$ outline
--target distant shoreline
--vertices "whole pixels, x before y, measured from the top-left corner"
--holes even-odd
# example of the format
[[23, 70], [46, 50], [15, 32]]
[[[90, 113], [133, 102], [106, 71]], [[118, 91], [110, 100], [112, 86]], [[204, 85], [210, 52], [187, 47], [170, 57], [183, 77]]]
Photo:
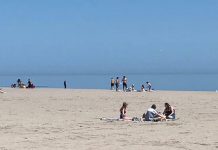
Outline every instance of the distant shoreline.
[[88, 89], [87, 87], [87, 89], [73, 88], [66, 88], [68, 89], [60, 88], [53, 88], [49, 87], [47, 88], [43, 87], [31, 89], [25, 88], [24, 89], [20, 88], [16, 88], [4, 87], [0, 87], [0, 89], [9, 90], [65, 90], [70, 91], [68, 90], [77, 91], [103, 91], [107, 92], [122, 93], [146, 93], [144, 94], [159, 92], [172, 92], [172, 93], [176, 92], [174, 93], [179, 92], [184, 92], [191, 93], [189, 92], [199, 93], [218, 93], [218, 91], [196, 91], [192, 90], [194, 91], [182, 90], [158, 90], [151, 92], [138, 92], [140, 91], [132, 92], [123, 92], [122, 90], [118, 92], [114, 91], [116, 90], [104, 89], [96, 89], [92, 88]]

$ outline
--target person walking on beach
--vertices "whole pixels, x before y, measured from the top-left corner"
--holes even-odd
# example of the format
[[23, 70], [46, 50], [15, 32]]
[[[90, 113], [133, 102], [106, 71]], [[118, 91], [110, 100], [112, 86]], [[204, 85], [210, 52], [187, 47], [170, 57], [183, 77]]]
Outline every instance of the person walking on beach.
[[116, 87], [116, 91], [119, 91], [119, 86], [120, 84], [119, 77], [117, 77], [115, 83]]
[[66, 89], [67, 88], [67, 84], [65, 79], [64, 84], [64, 88]]
[[126, 92], [127, 88], [127, 80], [126, 76], [123, 76], [122, 82], [123, 84], [123, 91]]
[[111, 90], [114, 90], [115, 81], [114, 78], [111, 78]]

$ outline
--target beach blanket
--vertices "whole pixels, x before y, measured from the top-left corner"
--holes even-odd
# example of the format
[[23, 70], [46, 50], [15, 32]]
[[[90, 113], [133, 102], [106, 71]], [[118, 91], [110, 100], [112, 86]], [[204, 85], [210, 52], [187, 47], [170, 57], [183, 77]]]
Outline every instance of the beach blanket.
[[[107, 118], [109, 117], [103, 117], [101, 118], [100, 119], [100, 120], [108, 122], [124, 121], [135, 122], [149, 122], [147, 123], [151, 122], [155, 122], [157, 121], [144, 121], [140, 118], [136, 117], [132, 117], [134, 118], [128, 120], [117, 118], [113, 117], [115, 118], [111, 117]], [[166, 119], [166, 121], [158, 121], [158, 122], [162, 122], [175, 121], [179, 119], [180, 118], [175, 118], [177, 119]]]

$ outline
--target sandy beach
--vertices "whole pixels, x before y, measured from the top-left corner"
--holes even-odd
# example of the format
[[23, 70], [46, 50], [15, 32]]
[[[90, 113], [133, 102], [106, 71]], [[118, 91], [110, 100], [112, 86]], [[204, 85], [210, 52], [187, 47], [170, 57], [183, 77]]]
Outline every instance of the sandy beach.
[[[0, 150], [70, 150], [74, 149], [83, 150], [94, 150], [98, 149], [109, 150], [125, 149], [134, 150], [144, 149], [157, 150], [197, 150], [209, 150], [218, 149], [218, 93], [214, 92], [189, 92], [169, 91], [143, 92], [118, 92], [106, 90], [94, 90], [52, 89], [13, 89], [3, 88], [7, 93], [0, 93]], [[141, 117], [144, 112], [155, 102], [159, 111], [163, 111], [165, 101], [175, 107], [178, 120], [166, 122], [151, 123], [145, 122], [131, 122], [117, 121], [111, 122], [99, 120], [102, 117], [119, 117], [119, 109], [124, 101], [128, 102], [128, 116], [132, 117], [136, 116]]]

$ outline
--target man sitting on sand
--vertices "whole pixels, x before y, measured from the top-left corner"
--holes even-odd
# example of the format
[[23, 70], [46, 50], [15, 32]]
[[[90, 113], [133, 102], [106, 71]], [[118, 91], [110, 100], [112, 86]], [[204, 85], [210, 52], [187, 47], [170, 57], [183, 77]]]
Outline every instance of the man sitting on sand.
[[148, 109], [146, 113], [144, 113], [142, 118], [144, 119], [142, 120], [149, 121], [161, 121], [166, 120], [166, 117], [165, 116], [161, 114], [156, 111], [156, 106], [154, 103], [151, 107], [151, 108]]

